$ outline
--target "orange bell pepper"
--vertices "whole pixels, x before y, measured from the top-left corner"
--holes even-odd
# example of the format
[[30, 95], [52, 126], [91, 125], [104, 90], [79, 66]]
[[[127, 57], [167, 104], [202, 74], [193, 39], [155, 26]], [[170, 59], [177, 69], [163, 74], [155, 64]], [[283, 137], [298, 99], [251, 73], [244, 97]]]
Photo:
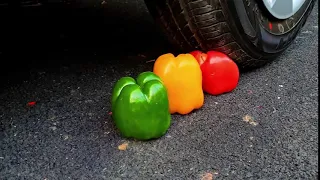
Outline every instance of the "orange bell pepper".
[[202, 107], [204, 102], [204, 94], [202, 88], [202, 73], [199, 64], [195, 58], [190, 54], [181, 54], [176, 57], [173, 54], [169, 53], [159, 56], [156, 61], [153, 68], [153, 72], [160, 77], [168, 91], [169, 107], [171, 114], [177, 113], [182, 114], [187, 114], [194, 110]]

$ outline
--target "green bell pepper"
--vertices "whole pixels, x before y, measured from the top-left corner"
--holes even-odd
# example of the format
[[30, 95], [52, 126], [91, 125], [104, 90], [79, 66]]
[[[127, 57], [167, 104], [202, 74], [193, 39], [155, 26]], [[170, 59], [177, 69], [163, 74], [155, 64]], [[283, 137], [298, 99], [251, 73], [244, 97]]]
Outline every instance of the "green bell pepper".
[[169, 104], [167, 91], [160, 78], [152, 72], [144, 72], [139, 74], [136, 81], [131, 77], [122, 77], [114, 86], [112, 97], [112, 117], [116, 126], [124, 137], [129, 138], [133, 138], [139, 140], [146, 140], [158, 138], [165, 134], [170, 126], [171, 122], [171, 116], [169, 110]]

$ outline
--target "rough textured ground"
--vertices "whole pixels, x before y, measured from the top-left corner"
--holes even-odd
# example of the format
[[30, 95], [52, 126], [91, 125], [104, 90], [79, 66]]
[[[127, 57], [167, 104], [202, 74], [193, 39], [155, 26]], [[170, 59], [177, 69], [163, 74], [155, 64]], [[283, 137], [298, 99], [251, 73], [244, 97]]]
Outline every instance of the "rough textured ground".
[[[185, 116], [173, 115], [173, 123], [165, 137], [149, 142], [128, 141], [119, 136], [114, 127], [110, 114], [110, 98], [113, 85], [122, 76], [134, 76], [143, 71], [152, 70], [152, 63], [145, 63], [170, 49], [165, 41], [156, 33], [155, 28], [144, 6], [140, 1], [110, 3], [110, 9], [118, 8], [119, 17], [115, 17], [114, 21], [104, 20], [110, 31], [101, 31], [94, 26], [92, 32], [97, 31], [98, 41], [106, 41], [106, 47], [101, 47], [99, 52], [84, 50], [95, 46], [94, 41], [87, 38], [81, 43], [83, 31], [74, 32], [71, 37], [72, 46], [59, 39], [61, 46], [43, 53], [43, 48], [38, 51], [25, 51], [25, 56], [34, 57], [34, 61], [28, 61], [24, 64], [16, 65], [1, 73], [0, 110], [0, 179], [48, 179], [193, 179], [199, 179], [208, 172], [216, 179], [317, 179], [318, 175], [318, 12], [317, 4], [304, 28], [290, 48], [274, 62], [262, 68], [241, 75], [239, 85], [234, 92], [216, 97], [206, 95], [204, 108]], [[255, 125], [242, 120], [247, 115], [255, 119]], [[118, 146], [125, 142], [129, 143], [126, 151], [119, 151]], [[139, 39], [147, 45], [139, 48], [135, 45]], [[26, 104], [31, 101], [36, 101], [35, 106], [29, 108]], [[18, 52], [12, 54], [8, 53], [11, 63]], [[128, 19], [119, 21], [121, 16]], [[4, 55], [0, 53], [0, 57], [5, 60]]]

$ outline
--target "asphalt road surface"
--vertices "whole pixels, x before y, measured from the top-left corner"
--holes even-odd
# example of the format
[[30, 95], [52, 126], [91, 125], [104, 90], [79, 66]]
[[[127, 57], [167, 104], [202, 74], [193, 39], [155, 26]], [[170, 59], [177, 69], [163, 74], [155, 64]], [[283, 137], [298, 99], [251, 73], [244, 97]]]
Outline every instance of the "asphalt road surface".
[[[236, 91], [218, 97], [206, 95], [204, 107], [186, 116], [173, 115], [173, 122], [167, 134], [160, 139], [147, 142], [132, 141], [121, 138], [115, 128], [109, 114], [111, 93], [114, 83], [123, 76], [137, 76], [140, 72], [152, 70], [153, 62], [147, 62], [166, 52], [171, 52], [171, 48], [158, 32], [144, 5], [139, 1], [108, 1], [107, 6], [109, 15], [115, 12], [118, 14], [104, 18], [93, 18], [104, 25], [90, 24], [90, 18], [76, 17], [79, 22], [64, 20], [66, 25], [71, 23], [74, 28], [66, 32], [47, 23], [43, 28], [52, 29], [52, 35], [44, 36], [46, 31], [37, 31], [39, 39], [18, 33], [13, 38], [22, 38], [21, 42], [15, 50], [8, 50], [0, 53], [0, 59], [12, 62], [10, 67], [1, 65], [0, 114], [0, 179], [60, 180], [71, 179], [190, 179], [194, 180], [211, 175], [215, 179], [317, 179], [318, 173], [318, 2], [307, 23], [291, 47], [274, 62], [256, 70], [242, 74]], [[81, 28], [81, 21], [86, 21], [92, 29], [88, 34]], [[118, 146], [124, 143], [129, 143], [126, 151], [119, 151]], [[255, 123], [249, 123], [243, 120], [244, 117], [252, 117]], [[30, 40], [38, 42], [38, 46], [27, 46]], [[29, 26], [24, 26], [25, 32], [34, 33]], [[21, 53], [23, 60], [18, 63], [16, 59]], [[96, 45], [98, 40], [104, 42], [105, 46]], [[137, 46], [137, 41], [143, 42], [145, 46]], [[35, 101], [32, 107], [26, 103]], [[61, 44], [54, 47], [53, 42]]]

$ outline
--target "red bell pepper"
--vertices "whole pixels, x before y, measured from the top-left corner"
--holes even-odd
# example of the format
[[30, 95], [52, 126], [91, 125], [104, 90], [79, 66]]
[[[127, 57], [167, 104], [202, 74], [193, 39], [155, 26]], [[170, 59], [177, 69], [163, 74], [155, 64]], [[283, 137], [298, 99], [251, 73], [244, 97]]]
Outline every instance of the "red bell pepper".
[[200, 66], [202, 73], [202, 87], [204, 91], [210, 94], [215, 95], [219, 95], [225, 93], [230, 92], [235, 89], [238, 83], [239, 79], [239, 75], [240, 75], [238, 67], [235, 62], [226, 55], [220, 52], [214, 51], [208, 51], [206, 54], [202, 52], [197, 50], [190, 53], [196, 58]]

